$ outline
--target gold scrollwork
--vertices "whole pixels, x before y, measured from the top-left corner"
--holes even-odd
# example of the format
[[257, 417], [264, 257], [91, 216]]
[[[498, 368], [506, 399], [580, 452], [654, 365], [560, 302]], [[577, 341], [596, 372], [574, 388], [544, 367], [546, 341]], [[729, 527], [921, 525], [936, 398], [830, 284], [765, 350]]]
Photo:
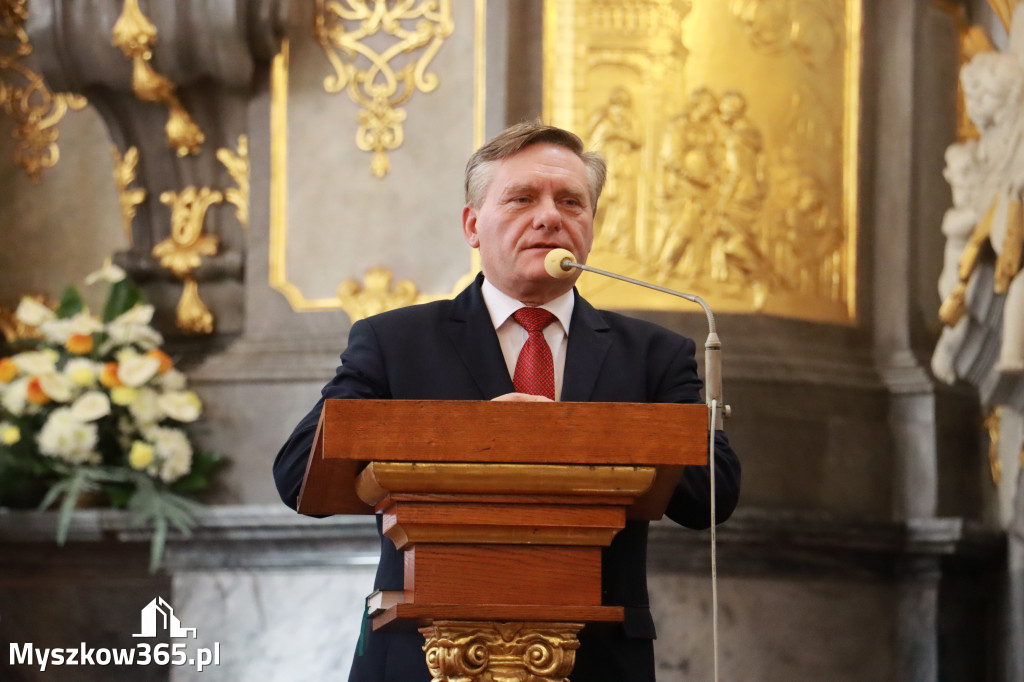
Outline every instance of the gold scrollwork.
[[198, 188], [189, 186], [179, 193], [171, 191], [163, 192], [160, 197], [161, 202], [172, 207], [171, 236], [154, 246], [152, 256], [160, 259], [161, 265], [170, 270], [186, 284], [177, 309], [177, 325], [185, 332], [200, 334], [210, 334], [213, 330], [213, 316], [198, 295], [198, 286], [192, 273], [201, 263], [201, 256], [212, 256], [216, 254], [219, 243], [215, 236], [202, 233], [206, 214], [210, 206], [223, 201], [223, 193], [206, 187]]
[[236, 207], [236, 216], [243, 228], [247, 228], [249, 223], [250, 179], [250, 163], [248, 153], [247, 135], [239, 135], [237, 153], [227, 148], [218, 149], [216, 153], [217, 158], [225, 167], [237, 186], [225, 189], [225, 199]]
[[[328, 93], [337, 93], [346, 88], [353, 101], [361, 107], [356, 142], [360, 150], [374, 152], [371, 169], [376, 177], [383, 178], [391, 168], [387, 153], [400, 147], [404, 139], [403, 123], [407, 112], [401, 108], [417, 90], [426, 94], [437, 88], [439, 81], [436, 74], [427, 72], [430, 63], [454, 28], [449, 0], [405, 0], [398, 2], [383, 0], [317, 0], [314, 36], [323, 48], [336, 73], [324, 79], [324, 87]], [[379, 40], [382, 33], [396, 39], [385, 50], [379, 51], [369, 43]], [[393, 63], [400, 55], [414, 55], [400, 68]]]
[[399, 280], [392, 289], [393, 273], [382, 266], [376, 266], [366, 272], [362, 287], [355, 279], [348, 279], [339, 285], [336, 292], [342, 308], [353, 321], [389, 310], [415, 303], [419, 294], [416, 284], [409, 280]]
[[983, 421], [983, 425], [989, 438], [988, 458], [990, 467], [990, 473], [992, 480], [994, 486], [998, 487], [1001, 483], [1002, 469], [1002, 464], [999, 453], [1001, 438], [1001, 424], [1002, 408], [998, 406], [990, 410], [990, 411]]
[[175, 94], [176, 86], [168, 79], [154, 70], [150, 62], [152, 58], [152, 49], [156, 42], [157, 29], [140, 10], [137, 0], [125, 0], [121, 14], [113, 27], [113, 45], [121, 49], [125, 56], [133, 61], [133, 90], [141, 100], [165, 104], [169, 109], [169, 117], [165, 129], [168, 143], [180, 157], [197, 154], [205, 138], [198, 126], [183, 107]]
[[512, 682], [564, 682], [569, 676], [575, 663], [575, 653], [579, 646], [577, 635], [582, 628], [580, 623], [549, 623], [446, 621], [436, 621], [429, 626], [419, 629], [426, 641], [424, 648], [428, 668], [432, 676], [432, 682], [483, 682], [493, 680]]
[[133, 234], [132, 225], [136, 212], [136, 207], [144, 201], [147, 193], [145, 188], [132, 188], [128, 187], [136, 180], [136, 170], [139, 158], [139, 153], [137, 147], [133, 146], [128, 149], [122, 157], [116, 145], [111, 147], [114, 161], [114, 171], [113, 175], [118, 193], [122, 219], [128, 245], [133, 244]]
[[[81, 110], [88, 102], [83, 96], [66, 93], [51, 93], [41, 77], [19, 61], [33, 52], [24, 27], [28, 15], [27, 0], [0, 0], [0, 106], [16, 121], [12, 136], [18, 143], [14, 151], [14, 162], [26, 172], [32, 182], [38, 182], [42, 171], [55, 166], [59, 159], [58, 136], [57, 125], [69, 109]], [[9, 53], [4, 47], [8, 44], [12, 45]], [[23, 83], [16, 86], [16, 80]]]

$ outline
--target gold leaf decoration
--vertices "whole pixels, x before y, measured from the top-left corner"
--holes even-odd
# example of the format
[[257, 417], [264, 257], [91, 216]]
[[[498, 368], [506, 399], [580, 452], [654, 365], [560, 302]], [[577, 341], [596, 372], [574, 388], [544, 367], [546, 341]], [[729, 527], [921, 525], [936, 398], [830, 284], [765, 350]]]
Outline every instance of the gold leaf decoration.
[[[426, 72], [432, 60], [454, 28], [449, 0], [347, 0], [340, 2], [317, 0], [314, 33], [336, 73], [324, 80], [325, 91], [336, 94], [345, 88], [354, 102], [361, 106], [356, 142], [360, 150], [374, 152], [370, 170], [380, 179], [389, 172], [390, 164], [387, 153], [400, 147], [404, 139], [403, 123], [407, 114], [401, 107], [418, 91], [428, 93], [437, 88], [439, 81], [436, 74]], [[376, 47], [387, 44], [382, 51]]]
[[236, 187], [226, 189], [224, 193], [226, 201], [235, 205], [237, 218], [243, 227], [248, 227], [249, 217], [250, 179], [249, 181], [250, 167], [247, 139], [247, 135], [240, 135], [238, 139], [238, 148], [237, 152], [224, 148], [219, 149], [216, 154], [217, 158], [225, 167], [236, 184]]
[[0, 106], [16, 122], [11, 136], [18, 141], [14, 151], [14, 162], [24, 170], [33, 183], [38, 182], [43, 170], [54, 167], [59, 160], [58, 133], [56, 126], [70, 109], [81, 110], [88, 103], [84, 97], [68, 93], [51, 93], [40, 76], [20, 62], [33, 51], [23, 26], [28, 17], [27, 0], [0, 0]]
[[988, 414], [984, 420], [983, 424], [989, 438], [989, 445], [988, 456], [990, 467], [990, 474], [994, 485], [998, 487], [1001, 481], [1002, 467], [1002, 463], [999, 454], [999, 450], [1001, 438], [1001, 407], [995, 407]]
[[128, 187], [136, 180], [136, 170], [139, 158], [138, 149], [134, 146], [130, 147], [122, 157], [116, 146], [112, 146], [112, 153], [114, 160], [114, 178], [118, 193], [122, 219], [127, 241], [130, 246], [133, 242], [132, 222], [136, 214], [136, 207], [144, 201], [147, 193], [144, 188], [132, 188]]
[[391, 284], [394, 275], [388, 269], [376, 265], [365, 273], [363, 287], [353, 279], [346, 280], [338, 286], [337, 293], [342, 308], [353, 321], [396, 308], [415, 303], [418, 295], [418, 289], [411, 280], [400, 280], [392, 289]]
[[176, 96], [176, 86], [168, 79], [155, 71], [150, 62], [157, 35], [157, 29], [142, 12], [136, 0], [125, 0], [122, 11], [112, 30], [113, 45], [121, 49], [125, 56], [133, 61], [133, 90], [141, 100], [165, 104], [169, 109], [169, 117], [165, 129], [168, 144], [182, 157], [191, 154], [197, 154], [205, 138], [198, 126], [191, 118]]
[[162, 266], [170, 270], [186, 284], [178, 308], [177, 325], [186, 332], [208, 334], [213, 331], [213, 317], [198, 296], [198, 286], [193, 275], [194, 270], [200, 267], [202, 256], [214, 256], [217, 252], [219, 242], [215, 236], [202, 233], [206, 214], [210, 206], [223, 201], [222, 193], [207, 187], [199, 188], [188, 186], [180, 193], [169, 191], [163, 192], [160, 197], [161, 202], [172, 207], [171, 236], [154, 246], [152, 256], [159, 259]]

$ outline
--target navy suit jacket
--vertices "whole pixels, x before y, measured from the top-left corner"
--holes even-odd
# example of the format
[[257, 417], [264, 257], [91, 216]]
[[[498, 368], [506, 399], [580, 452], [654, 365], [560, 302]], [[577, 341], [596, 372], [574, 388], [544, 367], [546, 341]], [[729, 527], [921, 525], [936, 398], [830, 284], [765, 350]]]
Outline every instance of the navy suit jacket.
[[[490, 399], [515, 390], [481, 292], [482, 276], [454, 299], [403, 308], [353, 323], [337, 374], [323, 389], [321, 399], [296, 428], [275, 459], [274, 476], [282, 500], [294, 509], [324, 399]], [[702, 383], [697, 374], [694, 342], [655, 324], [595, 309], [576, 293], [568, 340], [561, 401], [700, 403]], [[629, 521], [602, 554], [602, 603], [625, 607], [625, 622], [611, 626], [588, 625], [581, 634], [573, 682], [654, 680], [653, 640], [655, 634], [646, 585], [647, 522]], [[373, 682], [412, 682], [429, 680], [419, 633], [366, 633], [363, 654], [355, 657], [350, 680]], [[710, 526], [710, 491], [708, 467], [686, 467], [665, 514], [690, 529]], [[719, 523], [729, 518], [739, 498], [740, 464], [721, 431], [716, 434], [716, 510]], [[404, 558], [389, 539], [381, 537], [381, 555], [374, 588], [399, 591], [403, 587]]]

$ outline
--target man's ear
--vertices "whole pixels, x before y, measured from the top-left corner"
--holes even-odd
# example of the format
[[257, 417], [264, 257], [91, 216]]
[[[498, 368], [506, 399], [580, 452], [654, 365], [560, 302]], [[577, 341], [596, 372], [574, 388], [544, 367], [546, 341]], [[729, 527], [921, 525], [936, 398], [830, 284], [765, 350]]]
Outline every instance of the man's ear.
[[466, 205], [463, 210], [462, 217], [462, 221], [464, 236], [471, 248], [479, 248], [479, 237], [476, 228], [477, 215], [475, 209], [471, 205]]

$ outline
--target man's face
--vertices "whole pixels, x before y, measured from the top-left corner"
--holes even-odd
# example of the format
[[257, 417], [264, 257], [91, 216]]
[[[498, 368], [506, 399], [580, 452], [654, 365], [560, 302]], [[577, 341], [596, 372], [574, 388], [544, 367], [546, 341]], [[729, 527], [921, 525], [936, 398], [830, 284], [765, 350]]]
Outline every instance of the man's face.
[[565, 279], [554, 279], [545, 271], [544, 258], [554, 248], [565, 248], [572, 252], [578, 262], [585, 263], [593, 243], [593, 214], [584, 162], [572, 150], [553, 144], [542, 143], [529, 146], [512, 156], [495, 163], [490, 183], [479, 208], [465, 207], [463, 213], [464, 235], [470, 246], [480, 250], [482, 269], [488, 280], [501, 291], [525, 303], [536, 305], [543, 304], [571, 289], [580, 271]]

